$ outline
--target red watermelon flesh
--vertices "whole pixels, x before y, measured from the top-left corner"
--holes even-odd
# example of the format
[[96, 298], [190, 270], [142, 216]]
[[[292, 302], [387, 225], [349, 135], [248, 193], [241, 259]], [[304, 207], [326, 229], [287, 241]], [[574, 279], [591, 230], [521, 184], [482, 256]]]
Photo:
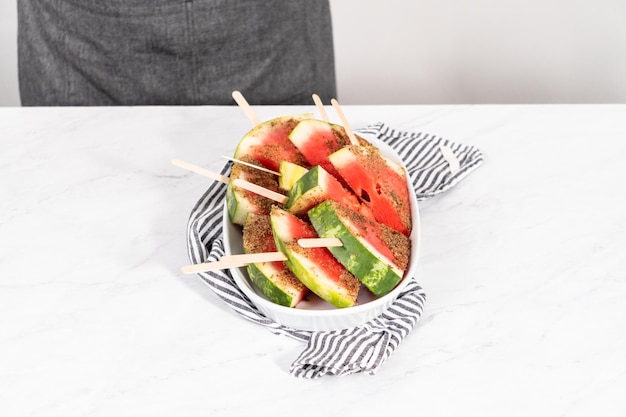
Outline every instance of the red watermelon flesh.
[[278, 172], [280, 161], [287, 161], [303, 166], [308, 165], [306, 159], [289, 139], [289, 135], [291, 132], [300, 121], [311, 116], [308, 114], [297, 115], [281, 116], [262, 123], [256, 126], [247, 133], [240, 141], [233, 157], [239, 159], [245, 155], [253, 158], [258, 161], [266, 168], [276, 171]]
[[336, 307], [349, 307], [355, 305], [360, 287], [360, 281], [346, 269], [332, 254], [327, 248], [303, 248], [296, 241], [301, 238], [317, 238], [317, 234], [311, 225], [294, 215], [274, 205], [271, 212], [271, 221], [273, 234], [277, 248], [287, 257], [286, 265], [298, 279], [313, 292]]
[[362, 203], [370, 208], [376, 220], [408, 236], [411, 230], [411, 213], [406, 174], [403, 167], [385, 157], [374, 146], [348, 146], [328, 156], [330, 161], [353, 191], [360, 199]]
[[[346, 146], [351, 145], [350, 140], [343, 126], [338, 125], [315, 119], [306, 119], [299, 122], [290, 134], [289, 138], [306, 159], [311, 166], [319, 165], [342, 182], [344, 181], [336, 169], [328, 159], [329, 155]], [[363, 144], [367, 144], [366, 139], [358, 138]]]

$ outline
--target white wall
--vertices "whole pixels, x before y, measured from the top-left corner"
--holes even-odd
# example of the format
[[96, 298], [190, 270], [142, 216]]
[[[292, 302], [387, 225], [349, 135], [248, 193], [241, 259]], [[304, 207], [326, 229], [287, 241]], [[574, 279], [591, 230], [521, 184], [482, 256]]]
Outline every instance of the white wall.
[[[333, 14], [339, 101], [343, 104], [467, 103], [597, 102], [626, 102], [626, 0], [474, 0], [330, 0]], [[17, 81], [16, 34], [16, 0], [2, 0], [0, 4], [0, 48], [3, 58], [0, 62], [0, 106], [19, 105]]]
[[0, 63], [0, 106], [17, 106], [20, 104], [19, 100], [17, 66], [17, 0], [0, 0], [0, 50], [1, 54]]
[[334, 11], [339, 95], [343, 103], [444, 103], [545, 102], [626, 102], [626, 0], [473, 0], [412, 0], [330, 0]]

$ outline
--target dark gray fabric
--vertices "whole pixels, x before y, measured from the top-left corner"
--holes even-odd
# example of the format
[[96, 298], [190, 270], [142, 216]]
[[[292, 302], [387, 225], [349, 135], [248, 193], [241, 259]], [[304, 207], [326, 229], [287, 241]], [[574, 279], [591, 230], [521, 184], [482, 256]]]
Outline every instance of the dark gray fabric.
[[18, 52], [20, 93], [22, 105], [119, 105], [234, 104], [231, 94], [233, 90], [240, 90], [251, 104], [312, 104], [311, 93], [318, 93], [326, 103], [336, 95], [332, 29], [328, 0], [103, 0], [18, 0]]

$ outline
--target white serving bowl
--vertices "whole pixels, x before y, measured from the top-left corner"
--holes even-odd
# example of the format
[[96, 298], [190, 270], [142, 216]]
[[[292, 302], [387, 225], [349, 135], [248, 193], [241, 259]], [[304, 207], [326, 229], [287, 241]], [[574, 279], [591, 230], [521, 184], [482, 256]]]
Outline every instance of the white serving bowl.
[[[294, 309], [276, 304], [267, 299], [250, 280], [245, 267], [234, 268], [230, 270], [235, 281], [241, 290], [263, 314], [279, 323], [298, 330], [325, 331], [337, 330], [361, 325], [383, 313], [395, 300], [407, 284], [410, 278], [415, 276], [419, 256], [420, 240], [420, 222], [418, 204], [416, 197], [409, 179], [407, 177], [411, 207], [412, 223], [410, 260], [402, 281], [389, 293], [382, 297], [376, 297], [362, 286], [355, 306], [346, 308], [337, 308], [310, 292]], [[226, 254], [231, 255], [244, 253], [241, 226], [233, 225], [229, 220], [225, 203], [223, 223], [225, 250]], [[377, 146], [383, 155], [396, 162], [404, 165], [393, 149], [381, 141], [376, 140], [371, 142]]]

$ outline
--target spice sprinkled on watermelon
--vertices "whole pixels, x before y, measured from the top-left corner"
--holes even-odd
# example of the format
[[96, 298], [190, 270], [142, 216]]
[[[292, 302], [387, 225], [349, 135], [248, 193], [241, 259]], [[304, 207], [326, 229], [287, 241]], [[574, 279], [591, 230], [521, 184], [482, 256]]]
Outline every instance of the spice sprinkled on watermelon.
[[[234, 180], [239, 178], [273, 191], [279, 192], [278, 180], [275, 175], [262, 171], [240, 163], [234, 163], [232, 168], [226, 196], [227, 207], [230, 219], [233, 224], [243, 225], [249, 213], [260, 214], [269, 214], [273, 201], [247, 190], [234, 185]], [[254, 165], [261, 165], [258, 161], [246, 155], [242, 155], [239, 159], [244, 162], [250, 163]]]
[[[234, 163], [226, 196], [228, 213], [232, 223], [243, 226], [244, 249], [247, 253], [282, 252], [288, 260], [281, 262], [259, 262], [247, 265], [249, 280], [272, 302], [293, 308], [309, 290], [336, 307], [354, 307], [361, 285], [374, 295], [381, 297], [389, 293], [403, 278], [410, 261], [411, 247], [410, 233], [412, 228], [410, 190], [405, 169], [382, 154], [377, 147], [362, 137], [356, 136], [360, 146], [352, 144], [343, 126], [312, 118], [310, 114], [278, 117], [259, 124], [242, 137], [233, 157], [278, 172], [273, 174]], [[286, 196], [284, 205], [233, 185], [237, 177]], [[342, 246], [304, 248], [297, 243], [298, 238], [330, 237], [341, 239]]]
[[326, 200], [332, 200], [344, 205], [356, 211], [361, 211], [363, 208], [354, 194], [348, 190], [333, 176], [319, 165], [314, 167], [297, 180], [287, 194], [288, 200], [285, 206], [290, 212], [299, 215], [304, 215], [309, 209]]
[[[290, 134], [289, 138], [292, 142], [304, 156], [311, 166], [319, 165], [336, 178], [343, 183], [343, 179], [328, 159], [329, 155], [342, 148], [351, 144], [351, 142], [343, 126], [316, 119], [306, 119], [299, 122]], [[359, 137], [358, 140], [363, 144], [370, 144], [364, 139]]]
[[306, 159], [289, 139], [289, 135], [295, 126], [303, 119], [311, 115], [303, 114], [278, 117], [262, 123], [256, 126], [247, 133], [240, 141], [233, 157], [240, 160], [243, 155], [252, 157], [261, 163], [264, 167], [278, 172], [280, 161], [285, 160], [300, 165], [308, 165]]
[[[288, 269], [284, 262], [260, 262], [247, 265], [248, 274], [253, 284], [272, 302], [289, 307], [295, 307], [309, 291], [307, 287]], [[253, 253], [276, 252], [276, 248], [271, 228], [270, 217], [266, 215], [249, 214], [243, 228], [243, 245], [246, 253]]]
[[411, 212], [407, 179], [404, 169], [399, 165], [385, 157], [373, 146], [350, 146], [341, 149], [328, 157], [331, 162], [355, 194], [360, 198], [362, 203], [370, 208], [376, 220], [408, 236], [411, 230]]

